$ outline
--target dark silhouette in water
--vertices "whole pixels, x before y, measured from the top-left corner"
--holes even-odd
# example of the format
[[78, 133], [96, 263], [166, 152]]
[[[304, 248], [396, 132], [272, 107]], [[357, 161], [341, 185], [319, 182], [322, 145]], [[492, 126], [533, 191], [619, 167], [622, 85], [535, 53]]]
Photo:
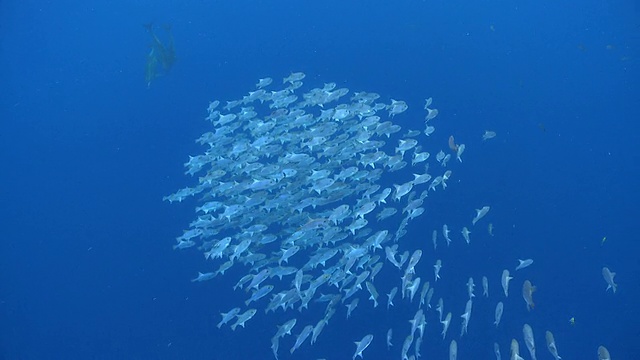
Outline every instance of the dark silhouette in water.
[[[167, 74], [175, 62], [176, 58], [175, 54], [174, 41], [169, 24], [162, 27], [167, 32], [168, 40], [166, 47], [153, 30], [153, 24], [144, 24], [144, 26], [152, 37], [151, 49], [148, 55], [145, 70], [145, 78], [148, 88], [156, 77]], [[161, 64], [162, 69], [158, 69], [158, 64]]]

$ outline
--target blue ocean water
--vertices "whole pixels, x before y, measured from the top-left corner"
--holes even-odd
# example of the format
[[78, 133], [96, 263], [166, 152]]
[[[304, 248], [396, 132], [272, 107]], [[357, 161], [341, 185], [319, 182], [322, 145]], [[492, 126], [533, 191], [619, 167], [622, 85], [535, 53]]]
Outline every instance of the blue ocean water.
[[[304, 71], [311, 87], [332, 81], [353, 91], [378, 92], [382, 99], [403, 99], [410, 109], [396, 120], [404, 127], [422, 129], [424, 99], [432, 95], [439, 111], [437, 134], [452, 134], [467, 145], [464, 162], [447, 190], [430, 200], [423, 221], [411, 223], [403, 241], [407, 249], [424, 248], [425, 254], [418, 267], [430, 280], [435, 257], [444, 262], [438, 293], [447, 294], [446, 306], [454, 315], [451, 333], [458, 342], [460, 359], [493, 359], [493, 342], [498, 342], [506, 359], [511, 338], [522, 340], [522, 324], [530, 323], [536, 334], [539, 359], [551, 359], [544, 345], [544, 330], [552, 330], [563, 359], [596, 359], [597, 346], [606, 345], [614, 359], [640, 359], [639, 328], [640, 264], [637, 228], [640, 164], [638, 153], [640, 108], [640, 5], [630, 1], [543, 2], [503, 1], [368, 1], [232, 1], [112, 1], [108, 2], [46, 1], [0, 1], [0, 187], [0, 241], [0, 359], [272, 359], [269, 339], [289, 314], [260, 315], [235, 332], [215, 327], [220, 315], [246, 298], [230, 288], [244, 272], [240, 267], [213, 281], [193, 284], [189, 280], [207, 265], [199, 251], [173, 251], [174, 240], [193, 219], [194, 201], [170, 205], [161, 198], [191, 183], [181, 164], [203, 149], [193, 141], [210, 128], [204, 119], [209, 101], [240, 99], [259, 79], [270, 75], [276, 81], [294, 71]], [[342, 307], [313, 346], [305, 345], [290, 356], [283, 339], [280, 350], [282, 359], [351, 359], [355, 342], [370, 332], [376, 337], [364, 354], [366, 359], [396, 359], [416, 306], [397, 306], [388, 312], [373, 308], [364, 296], [352, 318], [346, 321]], [[493, 302], [476, 301], [468, 335], [457, 337], [468, 277], [489, 276], [491, 294], [499, 294], [499, 273], [525, 257], [536, 259], [526, 276], [537, 286], [535, 310], [528, 312], [519, 293], [521, 277], [508, 300], [501, 327], [492, 326]], [[430, 232], [446, 223], [457, 229], [470, 221], [475, 209], [490, 203], [495, 237], [478, 235], [469, 247], [459, 242], [433, 255]], [[171, 71], [146, 85], [144, 69], [151, 40], [142, 23], [171, 24], [178, 58]], [[440, 323], [427, 324], [422, 351], [424, 358], [447, 358], [449, 342], [440, 340]], [[607, 291], [600, 271], [605, 265], [617, 274], [618, 292]], [[390, 264], [385, 265], [380, 284], [398, 282]], [[383, 337], [389, 327], [394, 327], [394, 350], [387, 352]], [[496, 139], [481, 141], [484, 130], [497, 131]]]

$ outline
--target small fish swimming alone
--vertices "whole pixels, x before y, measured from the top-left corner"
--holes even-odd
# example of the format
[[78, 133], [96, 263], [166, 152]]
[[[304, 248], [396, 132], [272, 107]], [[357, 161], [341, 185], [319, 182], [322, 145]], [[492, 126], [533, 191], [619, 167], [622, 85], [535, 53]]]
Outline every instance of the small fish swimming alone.
[[[162, 26], [167, 33], [168, 41], [166, 45], [163, 43], [153, 30], [153, 24], [144, 24], [143, 26], [147, 29], [152, 39], [150, 52], [147, 56], [147, 62], [145, 70], [145, 78], [147, 82], [147, 87], [149, 87], [152, 81], [159, 76], [168, 74], [169, 71], [176, 60], [174, 41], [170, 26]], [[159, 72], [158, 65], [162, 65], [162, 71]]]
[[615, 272], [611, 272], [608, 267], [603, 267], [602, 272], [603, 277], [606, 282], [608, 286], [607, 286], [606, 290], [612, 289], [613, 293], [615, 293], [617, 289], [617, 284], [615, 284], [614, 279], [614, 278], [616, 274]]
[[497, 135], [496, 132], [492, 131], [486, 130], [483, 135], [482, 138], [483, 142], [484, 141], [494, 138]]
[[611, 360], [611, 357], [609, 352], [608, 349], [603, 346], [599, 346], [597, 352], [598, 350], [598, 360]]
[[526, 259], [524, 260], [518, 259], [519, 264], [516, 268], [515, 270], [517, 271], [524, 268], [528, 267], [533, 264], [533, 259]]
[[490, 208], [489, 206], [485, 206], [480, 209], [476, 209], [476, 215], [472, 221], [473, 226], [489, 212]]
[[504, 306], [502, 302], [498, 302], [496, 306], [495, 313], [495, 319], [494, 324], [497, 328], [499, 326], [504, 309]]

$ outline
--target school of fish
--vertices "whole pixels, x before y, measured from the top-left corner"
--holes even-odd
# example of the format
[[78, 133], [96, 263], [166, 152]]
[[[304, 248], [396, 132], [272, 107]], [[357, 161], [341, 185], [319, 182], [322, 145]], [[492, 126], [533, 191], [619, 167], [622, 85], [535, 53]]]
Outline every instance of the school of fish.
[[[184, 166], [195, 183], [163, 198], [169, 202], [196, 201], [195, 218], [176, 240], [175, 250], [198, 249], [211, 265], [190, 281], [196, 282], [211, 281], [232, 268], [243, 268], [232, 290], [243, 289], [247, 300], [232, 309], [221, 309], [217, 327], [223, 331], [226, 324], [233, 332], [250, 325], [252, 318], [278, 312], [289, 314], [290, 320], [272, 327], [271, 354], [275, 359], [315, 343], [336, 312], [343, 308], [348, 319], [364, 303], [382, 311], [398, 306], [414, 307], [415, 313], [404, 329], [390, 329], [384, 334], [361, 334], [355, 338], [352, 359], [364, 358], [372, 342], [384, 343], [390, 358], [406, 360], [419, 358], [426, 327], [440, 325], [438, 332], [448, 345], [450, 359], [455, 359], [471, 322], [474, 301], [487, 301], [495, 305], [495, 314], [482, 316], [498, 328], [506, 310], [511, 280], [522, 284], [523, 307], [530, 312], [536, 311], [534, 300], [536, 288], [525, 276], [534, 259], [518, 260], [517, 277], [505, 268], [501, 275], [481, 276], [482, 294], [476, 295], [474, 278], [470, 277], [465, 285], [468, 297], [465, 308], [445, 312], [446, 292], [438, 292], [438, 302], [432, 307], [432, 299], [447, 276], [447, 265], [438, 259], [433, 266], [433, 274], [424, 273], [417, 268], [424, 251], [435, 252], [439, 244], [439, 230], [432, 230], [433, 251], [428, 249], [425, 235], [423, 249], [407, 249], [403, 241], [410, 223], [425, 214], [427, 202], [447, 188], [455, 167], [463, 166], [462, 155], [467, 146], [457, 143], [452, 135], [442, 142], [446, 151], [438, 148], [427, 151], [425, 144], [436, 146], [434, 121], [439, 113], [430, 98], [426, 99], [424, 129], [403, 130], [394, 120], [408, 109], [407, 102], [391, 99], [384, 102], [374, 92], [354, 92], [330, 82], [303, 92], [305, 73], [293, 72], [279, 84], [271, 78], [258, 79], [255, 89], [240, 99], [221, 104], [218, 100], [211, 102], [207, 111], [211, 129], [195, 141], [205, 148], [202, 154], [191, 156]], [[481, 205], [460, 232], [452, 233], [447, 224], [442, 224], [441, 235], [446, 246], [459, 237], [468, 245], [490, 212], [490, 205]], [[534, 328], [524, 323], [522, 333], [510, 342], [511, 359], [522, 359], [517, 338], [521, 338], [532, 359], [536, 359]], [[386, 265], [389, 270], [400, 274], [395, 285], [377, 283], [376, 278]], [[556, 360], [561, 358], [553, 334], [548, 330], [544, 333], [548, 351]], [[616, 293], [615, 273], [604, 267], [602, 273], [609, 289]], [[499, 279], [502, 291], [489, 293], [489, 278]], [[320, 305], [324, 308], [323, 315], [311, 319], [308, 309]], [[598, 349], [599, 359], [610, 358], [606, 348]], [[500, 344], [493, 343], [493, 354], [500, 360]], [[393, 332], [402, 332], [396, 348], [393, 343]], [[494, 138], [496, 133], [487, 131], [481, 140]], [[449, 332], [450, 327], [459, 322], [457, 333]], [[493, 236], [493, 224], [486, 225], [489, 235]], [[377, 288], [390, 290], [381, 296]], [[289, 351], [279, 349], [282, 340]]]

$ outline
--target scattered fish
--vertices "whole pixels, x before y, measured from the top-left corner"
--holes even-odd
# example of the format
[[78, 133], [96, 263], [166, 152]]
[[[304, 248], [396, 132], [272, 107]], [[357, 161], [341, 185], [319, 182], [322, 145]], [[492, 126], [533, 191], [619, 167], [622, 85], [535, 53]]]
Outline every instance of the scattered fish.
[[[461, 166], [465, 146], [449, 137], [449, 153], [435, 149], [424, 149], [426, 137], [416, 130], [403, 131], [392, 120], [408, 110], [409, 105], [401, 100], [384, 101], [375, 93], [351, 91], [331, 83], [304, 90], [302, 81], [307, 78], [303, 72], [293, 72], [279, 85], [269, 77], [260, 78], [249, 93], [222, 106], [218, 100], [209, 103], [206, 120], [210, 128], [195, 141], [204, 148], [199, 155], [191, 155], [184, 166], [192, 184], [163, 198], [170, 203], [192, 200], [195, 206], [194, 219], [176, 240], [175, 250], [201, 251], [217, 271], [197, 274], [193, 282], [206, 281], [232, 268], [234, 289], [242, 288], [246, 305], [262, 306], [266, 313], [282, 311], [289, 320], [278, 326], [271, 340], [271, 351], [277, 360], [280, 339], [292, 334], [298, 321], [289, 314], [301, 312], [314, 325], [307, 325], [298, 333], [290, 354], [300, 348], [308, 338], [313, 345], [341, 304], [345, 304], [348, 318], [355, 318], [360, 298], [367, 296], [377, 308], [379, 287], [387, 291], [387, 310], [391, 307], [398, 291], [408, 300], [395, 299], [397, 306], [414, 306], [418, 309], [410, 321], [411, 331], [405, 339], [400, 354], [402, 359], [419, 358], [435, 289], [424, 280], [427, 269], [423, 259], [424, 244], [410, 253], [403, 238], [409, 232], [410, 224], [432, 208], [429, 202], [432, 192], [445, 190], [457, 166]], [[222, 315], [218, 328], [235, 320], [231, 328], [243, 327], [258, 311], [254, 308], [243, 312], [237, 307]], [[437, 288], [440, 298], [436, 306], [444, 340], [452, 320], [452, 312], [444, 310], [443, 297], [448, 297], [446, 285]], [[476, 284], [470, 276], [466, 284], [468, 300], [462, 314], [461, 337], [468, 332]], [[428, 99], [425, 135], [434, 135], [437, 111]], [[360, 358], [373, 341], [373, 335], [367, 335], [357, 342], [352, 359]], [[525, 280], [523, 295], [529, 309], [533, 308], [533, 285]], [[476, 210], [472, 225], [484, 218], [490, 210], [489, 205]], [[506, 298], [511, 275], [505, 269], [500, 281]], [[375, 283], [388, 272], [396, 275], [397, 284]], [[494, 325], [499, 326], [504, 310], [503, 302], [496, 304]], [[604, 268], [602, 274], [615, 293], [614, 274]], [[442, 261], [438, 258], [433, 266], [435, 282], [441, 278]], [[527, 347], [535, 350], [532, 331], [523, 330]], [[452, 241], [448, 225], [443, 224], [441, 233], [448, 246]], [[460, 231], [466, 243], [471, 246], [469, 227], [463, 226]], [[457, 341], [450, 341], [450, 359], [457, 358]], [[483, 297], [489, 297], [487, 276], [482, 276]], [[431, 240], [436, 251], [439, 231], [435, 230]], [[386, 347], [391, 348], [392, 329], [388, 329]], [[530, 260], [520, 260], [519, 270], [531, 264]], [[516, 340], [511, 352], [519, 358]], [[419, 291], [419, 305], [411, 302]], [[493, 226], [490, 222], [486, 230], [493, 236]], [[500, 360], [500, 351], [496, 344], [494, 354]], [[320, 311], [303, 311], [321, 305]], [[454, 153], [458, 161], [448, 162]], [[394, 266], [382, 267], [387, 260]]]

